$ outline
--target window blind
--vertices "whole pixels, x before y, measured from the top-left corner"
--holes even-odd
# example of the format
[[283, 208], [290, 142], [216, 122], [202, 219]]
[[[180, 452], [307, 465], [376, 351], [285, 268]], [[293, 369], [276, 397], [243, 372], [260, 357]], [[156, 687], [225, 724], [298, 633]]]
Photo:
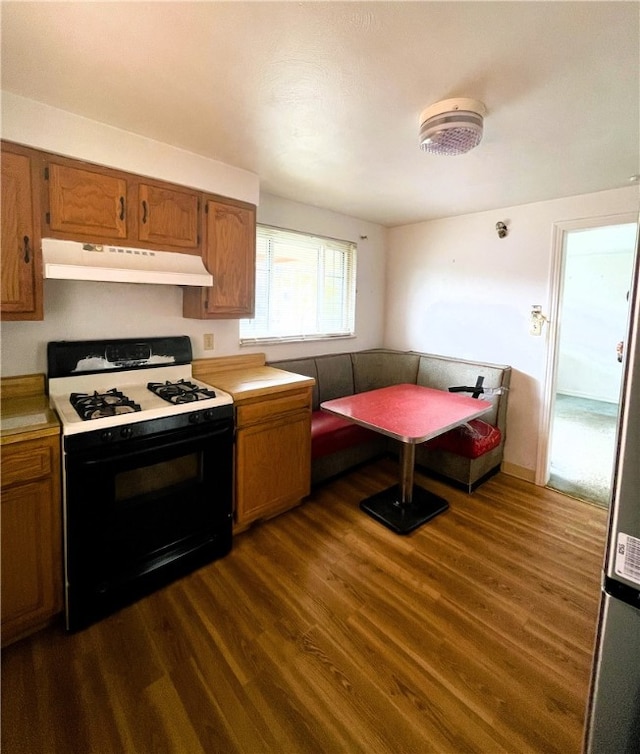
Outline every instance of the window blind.
[[329, 338], [354, 334], [356, 262], [356, 244], [349, 242], [259, 225], [257, 229], [256, 258], [256, 287], [255, 318], [240, 321], [240, 343], [248, 343], [269, 340], [279, 341]]

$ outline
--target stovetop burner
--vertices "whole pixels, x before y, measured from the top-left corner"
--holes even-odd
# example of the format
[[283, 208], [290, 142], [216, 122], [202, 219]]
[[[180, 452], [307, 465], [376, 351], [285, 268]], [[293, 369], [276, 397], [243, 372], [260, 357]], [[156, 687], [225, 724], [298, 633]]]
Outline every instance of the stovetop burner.
[[198, 380], [192, 373], [190, 340], [186, 335], [160, 338], [128, 339], [92, 341], [56, 341], [47, 344], [48, 387], [51, 405], [60, 417], [65, 443], [86, 448], [93, 443], [109, 442], [116, 437], [120, 442], [191, 427], [194, 431], [201, 426], [233, 415], [233, 397], [226, 392]]
[[175, 382], [167, 381], [163, 383], [151, 382], [147, 384], [147, 388], [155, 394], [166, 401], [175, 405], [210, 399], [216, 397], [215, 391], [182, 379]]
[[101, 393], [95, 391], [91, 393], [71, 393], [69, 399], [72, 406], [83, 420], [90, 420], [113, 416], [140, 411], [141, 406], [116, 389], [111, 389]]

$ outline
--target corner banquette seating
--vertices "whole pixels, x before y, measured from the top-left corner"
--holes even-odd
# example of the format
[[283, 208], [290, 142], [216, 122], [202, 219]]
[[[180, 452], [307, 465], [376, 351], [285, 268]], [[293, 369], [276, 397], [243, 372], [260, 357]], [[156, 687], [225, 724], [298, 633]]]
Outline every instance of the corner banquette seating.
[[365, 351], [324, 355], [269, 362], [270, 366], [314, 378], [312, 424], [312, 484], [316, 484], [339, 474], [354, 466], [387, 453], [398, 454], [398, 442], [321, 410], [319, 405], [324, 401], [394, 384], [411, 383], [444, 390], [463, 387], [472, 388], [481, 383], [484, 392], [477, 398], [491, 401], [492, 410], [480, 418], [416, 447], [416, 465], [434, 475], [441, 477], [470, 492], [500, 469], [506, 435], [506, 416], [511, 367], [416, 352], [406, 352], [388, 349], [372, 349]]

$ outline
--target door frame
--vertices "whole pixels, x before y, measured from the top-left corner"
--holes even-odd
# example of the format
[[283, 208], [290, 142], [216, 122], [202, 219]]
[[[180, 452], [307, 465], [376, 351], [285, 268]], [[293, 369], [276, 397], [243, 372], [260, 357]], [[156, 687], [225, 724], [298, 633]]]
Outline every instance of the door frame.
[[631, 212], [619, 214], [594, 217], [554, 223], [552, 231], [552, 248], [549, 278], [550, 282], [548, 306], [549, 315], [547, 319], [548, 329], [548, 342], [543, 389], [543, 398], [538, 435], [537, 458], [535, 474], [535, 484], [545, 486], [549, 480], [551, 426], [554, 411], [558, 364], [560, 327], [559, 318], [564, 287], [564, 278], [566, 258], [566, 239], [568, 232], [598, 228], [610, 225], [638, 224], [638, 214]]

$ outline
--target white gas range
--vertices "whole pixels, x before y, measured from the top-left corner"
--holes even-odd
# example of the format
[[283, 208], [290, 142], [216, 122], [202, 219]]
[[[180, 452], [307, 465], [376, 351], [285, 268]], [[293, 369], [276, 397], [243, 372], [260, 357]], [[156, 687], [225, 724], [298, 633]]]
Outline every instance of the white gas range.
[[[98, 432], [102, 442], [125, 440], [150, 433], [213, 420], [231, 410], [220, 411], [220, 407], [230, 407], [234, 399], [224, 391], [194, 379], [192, 375], [190, 341], [185, 335], [180, 337], [108, 341], [61, 341], [48, 344], [49, 384], [50, 402], [61, 420], [63, 436]], [[142, 424], [163, 418], [163, 423]]]
[[232, 397], [228, 393], [193, 379], [191, 365], [192, 351], [188, 336], [100, 341], [63, 341], [48, 343], [49, 398], [62, 423], [65, 596], [66, 628], [78, 630], [188, 573], [228, 554], [232, 547], [234, 422]]

